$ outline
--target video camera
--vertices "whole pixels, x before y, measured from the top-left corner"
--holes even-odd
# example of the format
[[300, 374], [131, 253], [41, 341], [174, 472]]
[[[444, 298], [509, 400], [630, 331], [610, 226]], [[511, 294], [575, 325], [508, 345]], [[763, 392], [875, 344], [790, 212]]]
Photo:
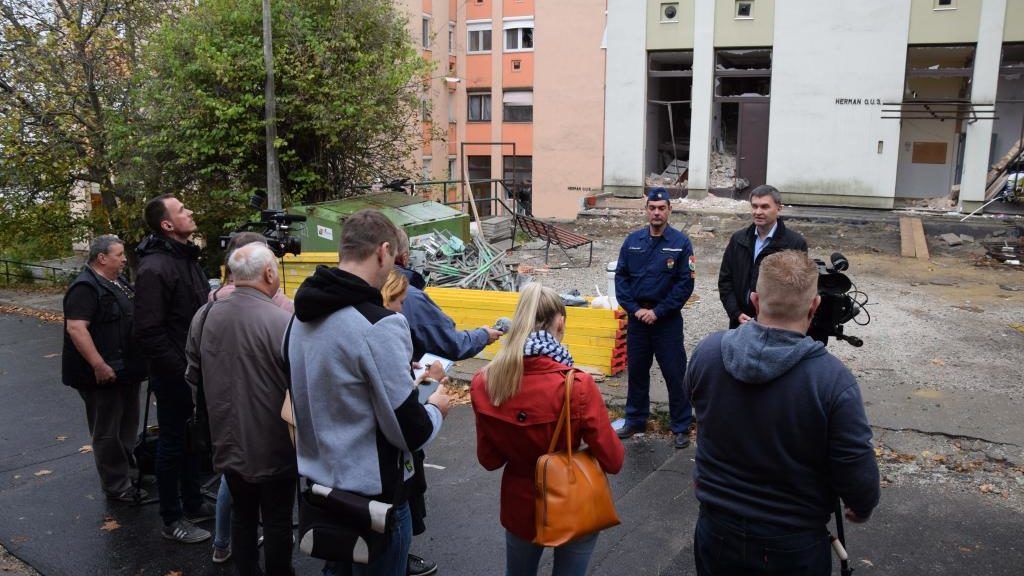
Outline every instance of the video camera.
[[854, 321], [856, 325], [865, 326], [871, 321], [870, 314], [865, 307], [868, 302], [867, 294], [858, 290], [851, 280], [843, 272], [849, 268], [849, 262], [841, 253], [835, 252], [830, 257], [831, 267], [822, 260], [814, 259], [819, 271], [818, 290], [821, 302], [812, 320], [808, 335], [825, 344], [830, 336], [847, 342], [856, 347], [862, 346], [863, 342], [860, 338], [844, 334], [843, 324], [855, 319], [863, 310], [865, 322]]
[[281, 210], [261, 210], [259, 221], [245, 223], [229, 235], [220, 237], [220, 247], [225, 250], [231, 238], [236, 234], [246, 231], [256, 231], [263, 235], [270, 249], [276, 257], [281, 258], [287, 253], [297, 255], [301, 254], [301, 239], [290, 235], [291, 231], [296, 228], [295, 223], [306, 222], [306, 216], [288, 214]]

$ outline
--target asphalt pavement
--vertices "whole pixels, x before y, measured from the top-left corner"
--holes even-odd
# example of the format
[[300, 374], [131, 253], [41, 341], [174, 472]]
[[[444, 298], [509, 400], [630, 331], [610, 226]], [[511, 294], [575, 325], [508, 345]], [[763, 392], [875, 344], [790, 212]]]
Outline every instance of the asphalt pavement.
[[[162, 539], [156, 505], [138, 507], [107, 502], [101, 494], [91, 454], [81, 448], [89, 444], [81, 399], [59, 382], [61, 326], [21, 316], [0, 314], [0, 542], [9, 551], [44, 575], [215, 575], [232, 573], [231, 566], [213, 567], [208, 543], [182, 546]], [[884, 489], [881, 506], [868, 524], [847, 527], [848, 546], [858, 574], [924, 575], [973, 574], [1019, 576], [1024, 570], [1024, 549], [1019, 541], [1024, 517], [992, 500], [926, 485]], [[694, 450], [672, 451], [667, 438], [644, 436], [627, 441], [627, 459], [623, 472], [611, 479], [622, 524], [601, 534], [591, 565], [593, 575], [693, 575], [692, 530], [698, 512], [691, 481]], [[441, 575], [487, 575], [503, 573], [504, 533], [498, 522], [500, 472], [487, 472], [476, 463], [474, 425], [470, 406], [454, 407], [439, 438], [428, 449], [428, 531], [414, 540], [413, 551], [438, 562]], [[297, 574], [317, 574], [320, 563], [296, 554]]]

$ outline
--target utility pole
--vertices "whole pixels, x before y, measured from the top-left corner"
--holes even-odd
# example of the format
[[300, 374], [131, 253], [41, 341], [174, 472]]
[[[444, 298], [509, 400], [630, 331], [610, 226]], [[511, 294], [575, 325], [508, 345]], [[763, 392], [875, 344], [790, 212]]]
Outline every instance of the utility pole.
[[267, 166], [267, 187], [268, 209], [279, 210], [282, 206], [279, 168], [276, 150], [274, 143], [276, 139], [276, 106], [273, 61], [270, 0], [263, 0], [262, 4], [263, 26], [263, 53], [266, 72], [265, 89], [266, 144]]

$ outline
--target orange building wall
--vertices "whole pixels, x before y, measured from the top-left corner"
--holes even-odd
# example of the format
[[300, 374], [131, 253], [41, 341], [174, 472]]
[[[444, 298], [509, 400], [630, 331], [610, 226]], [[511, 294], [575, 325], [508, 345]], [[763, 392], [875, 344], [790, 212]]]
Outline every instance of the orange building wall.
[[[503, 18], [522, 16], [533, 16], [535, 12], [534, 0], [503, 0]], [[474, 0], [468, 0], [471, 2]]]
[[465, 12], [466, 12], [465, 19], [468, 20], [480, 20], [491, 19], [492, 15], [492, 0], [485, 0], [481, 3], [477, 3], [476, 0], [464, 0]]
[[492, 54], [475, 54], [465, 56], [466, 64], [464, 82], [467, 89], [482, 88], [490, 88], [492, 83], [492, 70], [491, 66]]
[[600, 47], [605, 25], [605, 0], [559, 0], [538, 3], [535, 53], [536, 57], [534, 93], [533, 207], [534, 215], [573, 220], [578, 213], [582, 197], [601, 188], [603, 180], [604, 86], [605, 54]]
[[[511, 88], [532, 87], [534, 83], [534, 52], [513, 52], [502, 55], [502, 76], [503, 86], [507, 88]], [[520, 71], [513, 71], [513, 60], [520, 60]]]
[[[516, 142], [515, 156], [533, 156], [533, 123], [502, 123], [501, 141], [506, 142]], [[512, 156], [512, 150], [510, 146], [501, 148], [503, 156]]]
[[422, 12], [428, 14], [432, 14], [432, 0], [422, 0]]
[[[492, 125], [488, 122], [465, 123], [465, 137], [464, 142], [487, 142], [492, 141]], [[491, 155], [491, 148], [486, 146], [466, 146], [465, 151], [466, 156], [475, 155]]]

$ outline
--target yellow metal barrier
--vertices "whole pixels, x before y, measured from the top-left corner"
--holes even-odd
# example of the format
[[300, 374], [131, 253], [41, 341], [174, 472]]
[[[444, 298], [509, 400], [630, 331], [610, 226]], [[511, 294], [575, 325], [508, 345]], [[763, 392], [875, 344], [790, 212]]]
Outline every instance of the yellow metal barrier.
[[[609, 376], [624, 370], [626, 360], [625, 347], [626, 319], [623, 311], [576, 307], [568, 307], [567, 312], [565, 344], [578, 365], [594, 368]], [[454, 320], [458, 329], [473, 329], [485, 325], [492, 326], [499, 317], [512, 317], [519, 297], [518, 293], [431, 287], [425, 290], [444, 312]], [[282, 289], [289, 298], [294, 298], [297, 289], [305, 279], [312, 275], [318, 265], [337, 266], [338, 254], [327, 252], [310, 252], [297, 255], [286, 255], [281, 261]], [[501, 345], [500, 341], [482, 350], [478, 357], [492, 359]]]

